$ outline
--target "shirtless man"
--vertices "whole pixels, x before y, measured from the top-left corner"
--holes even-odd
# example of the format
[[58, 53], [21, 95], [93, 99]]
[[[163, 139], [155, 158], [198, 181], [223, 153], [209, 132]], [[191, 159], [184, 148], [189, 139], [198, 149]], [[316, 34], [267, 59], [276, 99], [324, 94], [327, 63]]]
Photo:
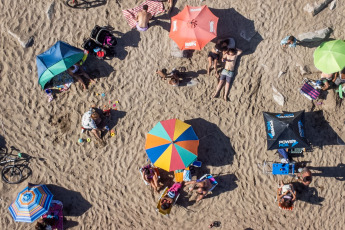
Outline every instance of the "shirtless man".
[[231, 81], [234, 76], [234, 70], [237, 58], [241, 53], [242, 55], [242, 50], [238, 49], [232, 49], [230, 48], [223, 52], [223, 56], [222, 61], [225, 62], [225, 67], [222, 71], [220, 75], [220, 80], [217, 87], [215, 94], [214, 93], [213, 98], [217, 97], [225, 81], [226, 81], [225, 89], [224, 100], [227, 101]]
[[193, 186], [189, 188], [189, 190], [190, 192], [196, 189], [196, 193], [198, 194], [197, 201], [196, 199], [197, 202], [201, 200], [208, 192], [212, 187], [212, 184], [210, 180], [208, 179], [205, 180], [200, 182], [194, 181], [190, 181], [185, 183], [185, 185], [192, 184]]
[[143, 11], [139, 12], [137, 16], [136, 17], [137, 23], [136, 27], [138, 31], [146, 31], [148, 29], [149, 25], [149, 21], [152, 17], [152, 14], [147, 12], [148, 10], [148, 5], [143, 5]]
[[299, 170], [300, 171], [298, 175], [298, 181], [302, 183], [307, 186], [309, 186], [309, 185], [312, 181], [312, 174], [310, 170], [307, 168], [305, 167]]

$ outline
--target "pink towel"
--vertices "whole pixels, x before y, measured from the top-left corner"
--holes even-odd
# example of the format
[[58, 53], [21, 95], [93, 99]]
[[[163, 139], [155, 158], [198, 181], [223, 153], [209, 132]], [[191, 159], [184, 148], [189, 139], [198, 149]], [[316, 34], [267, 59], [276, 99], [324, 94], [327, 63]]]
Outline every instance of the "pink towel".
[[148, 5], [148, 12], [152, 14], [152, 16], [154, 16], [163, 12], [164, 12], [163, 5], [163, 3], [149, 0], [146, 1], [142, 3], [138, 6], [132, 9], [122, 10], [124, 16], [128, 23], [131, 28], [135, 27], [137, 22], [136, 19], [137, 14], [142, 10], [143, 5]]

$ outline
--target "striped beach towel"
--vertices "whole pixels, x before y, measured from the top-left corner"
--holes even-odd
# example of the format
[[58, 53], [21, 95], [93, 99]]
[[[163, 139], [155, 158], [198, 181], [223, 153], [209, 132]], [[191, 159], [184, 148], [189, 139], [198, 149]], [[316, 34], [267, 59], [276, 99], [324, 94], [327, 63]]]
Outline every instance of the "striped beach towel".
[[307, 82], [302, 86], [302, 87], [300, 91], [301, 91], [302, 94], [305, 94], [309, 96], [312, 100], [316, 100], [320, 94], [320, 92], [314, 88]]
[[131, 28], [135, 27], [137, 22], [136, 19], [137, 14], [142, 10], [143, 5], [148, 5], [148, 12], [152, 14], [152, 16], [155, 16], [163, 12], [164, 12], [164, 10], [163, 3], [150, 0], [148, 0], [142, 3], [138, 6], [132, 9], [122, 10], [124, 16], [128, 23]]

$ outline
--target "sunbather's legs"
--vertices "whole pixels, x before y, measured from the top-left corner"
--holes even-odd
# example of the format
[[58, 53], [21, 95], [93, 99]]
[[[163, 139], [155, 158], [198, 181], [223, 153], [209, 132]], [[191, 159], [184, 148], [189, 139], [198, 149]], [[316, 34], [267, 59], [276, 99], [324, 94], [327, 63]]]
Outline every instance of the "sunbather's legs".
[[91, 131], [95, 136], [98, 140], [102, 141], [101, 136], [101, 131], [96, 129], [92, 129], [92, 131]]
[[[210, 70], [212, 65], [212, 58], [210, 57], [208, 57], [208, 63], [207, 74], [209, 75], [210, 74]], [[216, 62], [215, 60], [214, 62]]]
[[86, 89], [86, 86], [84, 82], [81, 77], [81, 76], [75, 74], [74, 77], [75, 77], [77, 81], [81, 83], [83, 87], [83, 89]]
[[217, 87], [216, 91], [213, 96], [213, 98], [217, 97], [225, 81], [226, 80], [220, 80]]
[[217, 68], [218, 60], [216, 58], [214, 61], [214, 68], [216, 74], [217, 72]]
[[158, 193], [158, 178], [156, 174], [155, 174], [152, 179], [154, 186], [155, 189]]
[[82, 75], [86, 78], [90, 80], [90, 82], [94, 83], [96, 82], [92, 79], [90, 77], [86, 72], [82, 72], [81, 75]]
[[224, 100], [227, 101], [228, 99], [228, 95], [230, 87], [230, 83], [228, 82], [226, 82], [225, 87]]

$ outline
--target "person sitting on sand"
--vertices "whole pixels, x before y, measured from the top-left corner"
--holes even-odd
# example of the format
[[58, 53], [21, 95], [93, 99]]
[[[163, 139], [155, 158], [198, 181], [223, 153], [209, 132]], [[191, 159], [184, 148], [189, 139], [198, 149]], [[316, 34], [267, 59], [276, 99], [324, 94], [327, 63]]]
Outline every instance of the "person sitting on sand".
[[212, 187], [213, 186], [209, 178], [204, 180], [199, 182], [197, 181], [190, 181], [185, 183], [186, 185], [190, 184], [194, 185], [193, 186], [189, 188], [189, 192], [193, 191], [195, 190], [198, 195], [196, 202], [197, 200], [197, 202], [201, 200], [208, 192]]
[[330, 87], [334, 85], [334, 82], [336, 78], [335, 73], [331, 74], [321, 73], [321, 80], [323, 84], [323, 87], [321, 89], [325, 91], [329, 89]]
[[52, 226], [55, 226], [58, 220], [55, 218], [40, 218], [42, 219], [38, 220], [35, 226], [35, 230], [53, 230]]
[[213, 98], [217, 97], [219, 93], [222, 88], [225, 81], [226, 81], [225, 88], [224, 100], [227, 101], [230, 87], [230, 84], [234, 76], [234, 72], [236, 61], [238, 56], [242, 54], [242, 50], [238, 49], [232, 49], [230, 48], [223, 52], [223, 56], [222, 61], [225, 62], [225, 67], [222, 71], [220, 75], [220, 79], [215, 93], [214, 92]]
[[142, 175], [145, 181], [149, 183], [156, 193], [159, 189], [158, 182], [158, 175], [156, 171], [150, 166], [152, 165], [148, 165], [148, 166], [143, 168]]
[[95, 109], [95, 106], [93, 106], [90, 110], [85, 113], [84, 114], [82, 117], [82, 125], [83, 129], [90, 130], [94, 135], [98, 141], [100, 141], [101, 144], [104, 144], [104, 142], [101, 138], [101, 128], [103, 125], [104, 118], [103, 120], [102, 118], [102, 114]]
[[175, 86], [179, 86], [180, 78], [180, 74], [178, 70], [174, 69], [172, 71], [170, 74], [167, 74], [167, 69], [163, 69], [161, 70], [157, 70], [156, 73], [160, 76], [162, 80], [166, 80], [166, 78], [171, 78], [168, 82], [170, 85]]
[[280, 44], [281, 44], [283, 48], [289, 47], [290, 48], [295, 48], [297, 43], [297, 39], [293, 36], [289, 36], [285, 37], [285, 38], [281, 40]]
[[90, 78], [90, 77], [83, 69], [80, 65], [79, 63], [74, 64], [74, 65], [67, 69], [68, 74], [70, 75], [82, 84], [84, 90], [87, 89], [87, 88], [82, 78], [82, 76], [83, 76], [91, 81], [89, 82], [95, 83], [95, 81]]
[[296, 199], [296, 193], [292, 184], [284, 184], [282, 180], [281, 182], [281, 186], [277, 189], [277, 199], [279, 207], [283, 208], [284, 209], [288, 209], [292, 208], [293, 204], [293, 203]]
[[143, 11], [139, 12], [136, 17], [137, 22], [136, 27], [138, 31], [143, 32], [141, 31], [146, 31], [149, 27], [149, 20], [152, 19], [152, 14], [147, 12], [148, 10], [148, 5], [143, 5]]
[[169, 209], [173, 203], [175, 199], [178, 195], [179, 194], [179, 190], [182, 188], [182, 184], [180, 183], [174, 183], [172, 187], [168, 190], [167, 194], [160, 200], [161, 208], [163, 210]]
[[297, 171], [299, 171], [297, 178], [298, 176], [298, 181], [302, 183], [307, 186], [309, 186], [309, 185], [312, 181], [312, 174], [310, 170], [306, 167], [302, 168], [301, 168]]

